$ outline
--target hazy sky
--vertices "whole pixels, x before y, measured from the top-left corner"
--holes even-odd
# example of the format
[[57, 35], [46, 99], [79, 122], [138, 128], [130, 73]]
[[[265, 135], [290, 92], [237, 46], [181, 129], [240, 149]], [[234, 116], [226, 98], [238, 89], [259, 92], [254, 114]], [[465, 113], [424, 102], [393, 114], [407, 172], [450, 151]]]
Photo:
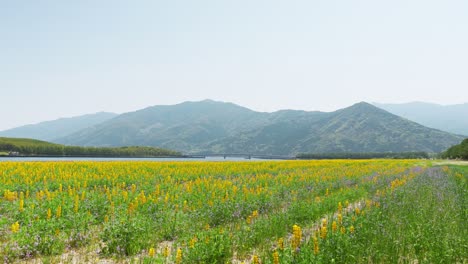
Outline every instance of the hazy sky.
[[173, 104], [188, 100], [212, 99], [237, 103], [256, 110], [271, 111], [285, 108], [328, 111], [348, 106], [359, 101], [390, 102], [426, 101], [447, 104], [468, 102], [468, 0], [399, 0], [385, 1], [324, 0], [320, 1], [239, 0], [185, 1], [172, 0], [122, 1], [112, 0], [48, 1], [0, 1], [0, 130], [24, 124], [100, 111], [125, 112], [159, 104]]

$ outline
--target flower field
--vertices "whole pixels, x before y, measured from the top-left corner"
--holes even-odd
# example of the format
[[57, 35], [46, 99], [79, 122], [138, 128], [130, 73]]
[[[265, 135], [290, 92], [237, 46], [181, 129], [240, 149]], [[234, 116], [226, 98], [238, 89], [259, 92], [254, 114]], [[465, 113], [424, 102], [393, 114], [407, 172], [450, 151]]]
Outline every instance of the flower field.
[[433, 167], [428, 163], [415, 160], [361, 160], [335, 161], [234, 162], [0, 162], [0, 256], [4, 262], [28, 261], [92, 263], [100, 262], [171, 263], [468, 263], [468, 241], [468, 190], [467, 186], [468, 170], [458, 167]]

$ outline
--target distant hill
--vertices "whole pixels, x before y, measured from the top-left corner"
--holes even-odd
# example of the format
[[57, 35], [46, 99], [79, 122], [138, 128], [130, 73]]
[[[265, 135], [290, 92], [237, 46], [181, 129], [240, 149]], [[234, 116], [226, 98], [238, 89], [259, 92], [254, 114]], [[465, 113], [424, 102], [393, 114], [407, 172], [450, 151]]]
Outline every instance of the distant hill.
[[436, 104], [420, 102], [411, 102], [413, 103], [395, 104], [386, 104], [374, 103], [374, 105], [392, 113], [429, 127], [434, 128], [453, 133], [468, 136], [468, 103], [455, 105], [449, 105], [445, 106]]
[[157, 146], [173, 149], [187, 153], [244, 153], [278, 155], [294, 155], [298, 153], [378, 152], [407, 152], [414, 151], [439, 152], [446, 149], [450, 146], [458, 143], [464, 138], [452, 134], [425, 127], [397, 116], [364, 102], [331, 113], [287, 110], [270, 113], [257, 112], [234, 104], [206, 100], [199, 102], [187, 102], [175, 105], [155, 106], [122, 115], [102, 123], [57, 140], [59, 143], [89, 146], [109, 146], [140, 145]]
[[48, 141], [52, 141], [57, 138], [61, 138], [86, 128], [101, 123], [117, 116], [117, 114], [104, 112], [97, 113], [67, 118], [61, 118], [56, 120], [43, 122], [37, 124], [27, 125], [3, 131], [0, 131], [0, 136], [6, 137], [25, 138], [29, 138]]
[[141, 147], [116, 147], [114, 148], [90, 147], [66, 146], [39, 140], [22, 138], [10, 138], [0, 137], [0, 155], [8, 155], [13, 153], [16, 156], [85, 156], [108, 157], [148, 157], [171, 156], [180, 156], [181, 154], [177, 152], [160, 148], [139, 146]]

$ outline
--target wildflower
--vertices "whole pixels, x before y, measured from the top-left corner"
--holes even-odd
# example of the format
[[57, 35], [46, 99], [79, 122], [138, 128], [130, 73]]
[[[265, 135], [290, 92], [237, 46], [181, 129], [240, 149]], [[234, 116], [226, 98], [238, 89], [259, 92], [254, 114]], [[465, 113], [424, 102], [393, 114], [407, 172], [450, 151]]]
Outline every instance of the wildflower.
[[301, 242], [302, 236], [302, 231], [300, 226], [296, 225], [294, 225], [293, 228], [293, 235], [291, 243], [292, 243], [292, 248], [294, 249], [299, 248]]
[[20, 199], [19, 206], [19, 210], [20, 212], [24, 211], [24, 199]]
[[327, 226], [322, 226], [320, 230], [320, 237], [323, 239], [325, 239], [327, 235]]
[[178, 264], [180, 264], [182, 261], [182, 252], [181, 248], [178, 248], [176, 254], [176, 259], [175, 263]]
[[20, 225], [18, 221], [16, 222], [15, 223], [11, 225], [11, 229], [12, 233], [16, 233], [19, 232], [20, 228]]
[[332, 231], [335, 232], [336, 232], [337, 228], [337, 224], [336, 221], [333, 221], [332, 224]]
[[77, 213], [79, 208], [79, 197], [77, 194], [74, 199], [74, 212]]
[[338, 220], [338, 223], [341, 224], [342, 224], [342, 220], [343, 218], [341, 213], [340, 212], [337, 216]]
[[148, 251], [148, 255], [151, 257], [154, 257], [155, 255], [155, 250], [152, 246]]
[[47, 212], [47, 219], [50, 219], [52, 214], [51, 211], [50, 207]]
[[342, 204], [340, 201], [338, 204], [338, 212], [340, 212], [341, 214], [342, 210]]
[[342, 226], [340, 229], [341, 234], [345, 234], [346, 232], [346, 228]]
[[253, 255], [253, 258], [252, 263], [255, 264], [260, 264], [260, 261], [258, 256], [257, 255]]
[[258, 210], [254, 210], [252, 213], [252, 218], [254, 218], [258, 217]]
[[280, 263], [279, 260], [279, 253], [276, 251], [274, 251], [273, 254], [273, 262], [274, 264], [278, 264]]
[[283, 238], [279, 238], [278, 241], [278, 247], [280, 250], [284, 250], [284, 242]]
[[164, 257], [168, 257], [170, 254], [170, 248], [167, 246], [166, 246], [163, 251], [163, 255]]
[[59, 218], [61, 217], [62, 211], [62, 207], [63, 206], [59, 205], [56, 210], [56, 217]]
[[314, 254], [318, 254], [319, 252], [319, 244], [318, 240], [316, 236], [313, 237], [314, 247]]
[[356, 207], [355, 210], [356, 215], [359, 215], [360, 213], [361, 212], [359, 207]]
[[349, 229], [350, 233], [354, 233], [355, 229], [354, 226], [351, 226]]

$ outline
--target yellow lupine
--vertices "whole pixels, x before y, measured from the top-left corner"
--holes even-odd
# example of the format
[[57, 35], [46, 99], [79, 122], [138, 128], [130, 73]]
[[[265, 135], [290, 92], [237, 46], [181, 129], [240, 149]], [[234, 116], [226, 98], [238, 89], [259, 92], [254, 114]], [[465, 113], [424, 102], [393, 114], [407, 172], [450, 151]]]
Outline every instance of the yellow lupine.
[[283, 238], [279, 238], [278, 241], [278, 247], [280, 250], [284, 250], [284, 239]]
[[320, 235], [321, 239], [325, 239], [327, 235], [327, 226], [322, 226], [320, 230]]
[[148, 251], [148, 255], [151, 257], [154, 257], [155, 255], [155, 250], [152, 246]]
[[260, 264], [260, 260], [258, 256], [257, 255], [253, 255], [252, 262], [254, 264]]
[[176, 254], [176, 259], [175, 263], [178, 264], [180, 264], [182, 261], [182, 249], [180, 248], [178, 248]]
[[15, 223], [11, 225], [11, 229], [12, 233], [16, 233], [19, 232], [20, 228], [20, 225], [18, 221], [16, 222]]
[[332, 223], [332, 231], [335, 232], [336, 232], [337, 228], [337, 223], [338, 222], [334, 221]]
[[275, 264], [279, 264], [280, 262], [279, 253], [276, 251], [274, 251], [273, 254], [273, 263]]
[[20, 199], [19, 206], [19, 211], [22, 212], [24, 211], [24, 199]]
[[314, 247], [314, 254], [318, 254], [319, 252], [319, 244], [318, 240], [316, 236], [313, 237]]
[[56, 210], [56, 217], [59, 218], [61, 217], [62, 213], [62, 207], [63, 206], [59, 205]]
[[300, 226], [296, 225], [294, 225], [293, 228], [293, 234], [291, 242], [292, 247], [294, 250], [300, 247], [300, 245], [302, 238], [302, 231]]

